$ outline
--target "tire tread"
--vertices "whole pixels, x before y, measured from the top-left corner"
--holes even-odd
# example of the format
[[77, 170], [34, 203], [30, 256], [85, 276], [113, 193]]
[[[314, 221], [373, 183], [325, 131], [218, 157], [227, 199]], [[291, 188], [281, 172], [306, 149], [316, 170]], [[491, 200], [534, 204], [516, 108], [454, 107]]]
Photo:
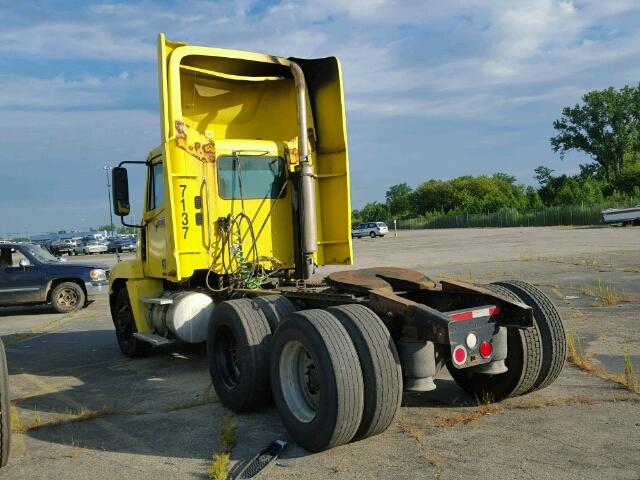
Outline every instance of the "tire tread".
[[548, 297], [541, 291], [529, 283], [517, 280], [511, 280], [498, 283], [506, 288], [511, 289], [527, 304], [533, 308], [536, 326], [540, 335], [542, 346], [542, 359], [540, 372], [527, 393], [547, 387], [556, 380], [565, 364], [567, 351], [566, 346], [566, 336], [563, 323], [559, 313]]
[[350, 304], [327, 309], [341, 322], [349, 334], [358, 354], [364, 381], [364, 407], [363, 416], [358, 430], [354, 438], [359, 440], [381, 433], [386, 430], [393, 421], [402, 402], [402, 377], [398, 353], [387, 329], [378, 316], [373, 311], [362, 305]]

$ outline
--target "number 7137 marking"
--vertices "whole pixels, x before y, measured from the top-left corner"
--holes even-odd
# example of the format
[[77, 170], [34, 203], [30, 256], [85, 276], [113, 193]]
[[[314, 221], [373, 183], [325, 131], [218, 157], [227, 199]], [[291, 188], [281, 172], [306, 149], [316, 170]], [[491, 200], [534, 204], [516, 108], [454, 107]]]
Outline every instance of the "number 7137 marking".
[[182, 226], [183, 234], [183, 239], [186, 239], [189, 228], [189, 217], [186, 211], [186, 204], [185, 197], [187, 185], [185, 184], [180, 184], [179, 186], [181, 190], [181, 198], [180, 202], [182, 206], [181, 222]]

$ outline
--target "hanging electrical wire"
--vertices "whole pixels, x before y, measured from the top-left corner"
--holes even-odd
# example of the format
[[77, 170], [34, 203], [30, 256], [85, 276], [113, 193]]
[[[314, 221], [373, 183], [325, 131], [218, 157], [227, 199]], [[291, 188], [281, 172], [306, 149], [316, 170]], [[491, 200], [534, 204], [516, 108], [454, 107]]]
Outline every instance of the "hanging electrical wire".
[[[212, 261], [206, 276], [205, 281], [208, 289], [214, 292], [228, 291], [230, 294], [234, 289], [245, 288], [253, 289], [260, 288], [265, 281], [279, 272], [284, 264], [274, 257], [260, 256], [258, 249], [258, 239], [272, 213], [276, 202], [273, 202], [256, 236], [252, 219], [245, 212], [241, 162], [238, 152], [233, 152], [234, 160], [234, 169], [236, 173], [240, 195], [241, 211], [234, 215], [233, 211], [225, 217], [219, 218], [216, 222], [217, 231], [221, 239], [219, 251]], [[214, 288], [210, 283], [210, 276], [214, 271], [215, 265], [221, 263], [223, 274], [227, 281], [227, 285], [220, 285]], [[286, 172], [276, 199], [280, 199], [286, 187], [288, 180]], [[272, 272], [267, 272], [261, 263], [268, 260], [276, 267]], [[245, 239], [248, 234], [250, 242], [249, 248], [245, 255], [244, 247]]]

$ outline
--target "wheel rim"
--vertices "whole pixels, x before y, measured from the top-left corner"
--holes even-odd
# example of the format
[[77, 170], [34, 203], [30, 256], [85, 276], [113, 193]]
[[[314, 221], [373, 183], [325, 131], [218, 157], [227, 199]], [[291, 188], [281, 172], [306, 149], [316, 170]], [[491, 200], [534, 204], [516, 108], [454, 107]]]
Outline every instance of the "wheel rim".
[[375, 238], [376, 234], [373, 232], [371, 232], [370, 235], [371, 238]]
[[233, 389], [238, 385], [240, 377], [240, 372], [238, 358], [238, 343], [231, 329], [225, 326], [221, 326], [216, 332], [214, 341], [215, 361], [216, 369], [226, 388]]
[[304, 423], [309, 423], [315, 418], [320, 400], [320, 387], [317, 370], [313, 359], [303, 344], [297, 341], [291, 341], [285, 345], [280, 356], [279, 369], [281, 389], [284, 399], [293, 415], [300, 421]]
[[77, 305], [78, 301], [78, 294], [74, 289], [70, 288], [64, 288], [58, 292], [57, 299], [57, 304], [65, 309], [69, 309], [73, 308]]

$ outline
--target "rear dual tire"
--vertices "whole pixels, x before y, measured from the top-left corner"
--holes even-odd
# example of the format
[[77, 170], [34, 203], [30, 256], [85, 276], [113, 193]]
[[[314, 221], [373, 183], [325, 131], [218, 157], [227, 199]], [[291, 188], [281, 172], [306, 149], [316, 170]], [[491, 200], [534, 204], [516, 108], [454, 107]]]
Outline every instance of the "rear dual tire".
[[290, 315], [274, 336], [271, 363], [271, 382], [275, 402], [285, 427], [298, 444], [311, 451], [320, 451], [381, 433], [387, 429], [394, 419], [401, 403], [402, 379], [397, 351], [384, 324], [372, 311], [361, 305], [346, 305], [325, 310], [307, 310]]
[[385, 325], [372, 311], [362, 305], [348, 305], [322, 310], [295, 311], [295, 307], [283, 296], [274, 295], [221, 302], [214, 310], [208, 332], [207, 348], [212, 382], [221, 402], [233, 411], [244, 412], [260, 409], [273, 397], [283, 422], [292, 437], [302, 446], [311, 451], [323, 450], [381, 433], [391, 424], [401, 403], [402, 379], [397, 352]]
[[209, 324], [207, 336], [207, 355], [212, 383], [219, 398], [226, 407], [236, 412], [247, 412], [257, 410], [270, 402], [271, 396], [269, 381], [269, 355], [272, 333], [287, 315], [295, 311], [293, 304], [287, 298], [277, 295], [269, 295], [261, 297], [237, 299], [223, 302], [215, 307]]
[[358, 440], [382, 433], [391, 425], [401, 404], [403, 388], [402, 374], [399, 357], [394, 343], [387, 328], [376, 314], [368, 308], [357, 304], [330, 307], [328, 311], [338, 319], [347, 332], [356, 349], [361, 367], [364, 385], [364, 406], [362, 418], [359, 428], [353, 439]]
[[476, 372], [473, 368], [457, 369], [449, 362], [447, 366], [450, 373], [459, 386], [471, 395], [484, 401], [489, 400], [493, 401], [525, 394], [546, 387], [555, 381], [564, 366], [566, 355], [566, 341], [564, 328], [559, 313], [545, 294], [530, 284], [520, 281], [507, 281], [485, 286], [491, 290], [507, 298], [524, 303], [532, 307], [534, 318], [534, 326], [525, 329], [507, 328], [508, 355], [505, 361], [508, 371], [498, 375], [487, 375]]
[[364, 385], [357, 352], [344, 327], [334, 316], [324, 310], [307, 310], [292, 314], [278, 329], [274, 338], [271, 363], [271, 378], [274, 400], [286, 429], [299, 445], [310, 451], [317, 452], [347, 443], [356, 435], [361, 422], [364, 404]]

